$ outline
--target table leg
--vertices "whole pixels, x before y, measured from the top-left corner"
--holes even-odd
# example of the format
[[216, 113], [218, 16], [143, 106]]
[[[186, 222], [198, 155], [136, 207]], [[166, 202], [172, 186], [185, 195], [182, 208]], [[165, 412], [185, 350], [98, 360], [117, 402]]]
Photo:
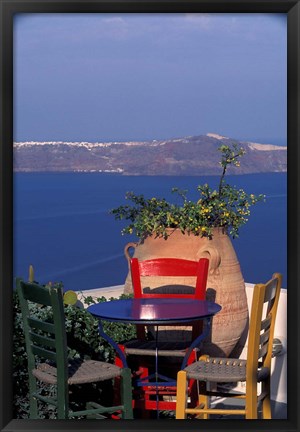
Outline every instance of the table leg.
[[[155, 359], [155, 380], [157, 384], [158, 382], [158, 326], [156, 326], [156, 340]], [[158, 385], [156, 385], [156, 404], [157, 418], [159, 418], [159, 400], [158, 389]]]
[[110, 345], [112, 345], [118, 354], [122, 362], [124, 368], [126, 368], [128, 367], [125, 354], [122, 351], [117, 343], [109, 336], [104, 332], [102, 323], [99, 319], [99, 332], [100, 336], [104, 338]]
[[211, 329], [211, 321], [212, 321], [211, 317], [209, 317], [204, 320], [204, 321], [206, 325], [203, 327], [205, 327], [203, 332], [195, 339], [187, 350], [184, 358], [181, 365], [181, 370], [185, 369], [186, 365], [187, 367], [188, 360], [193, 349], [199, 345], [209, 334]]

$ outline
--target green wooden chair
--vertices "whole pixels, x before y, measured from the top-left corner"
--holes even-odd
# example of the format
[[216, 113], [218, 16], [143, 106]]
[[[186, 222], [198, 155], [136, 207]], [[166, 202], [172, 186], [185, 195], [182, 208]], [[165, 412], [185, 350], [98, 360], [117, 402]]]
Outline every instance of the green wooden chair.
[[[103, 414], [121, 413], [123, 419], [133, 419], [132, 404], [131, 370], [127, 368], [122, 368], [109, 363], [91, 360], [68, 360], [67, 356], [68, 352], [63, 301], [63, 293], [61, 287], [45, 287], [32, 282], [25, 282], [21, 279], [17, 279], [17, 288], [22, 314], [28, 361], [29, 387], [30, 397], [30, 418], [34, 419], [38, 418], [38, 400], [57, 407], [57, 419], [67, 419], [71, 417], [86, 416], [90, 418], [103, 418]], [[117, 406], [105, 407], [93, 402], [86, 403], [86, 409], [79, 411], [73, 411], [69, 405], [69, 386], [93, 383], [113, 379], [117, 377], [121, 377], [121, 403]], [[53, 322], [44, 321], [32, 315], [29, 302], [50, 307], [53, 314]], [[41, 394], [39, 382], [56, 386], [56, 396]]]

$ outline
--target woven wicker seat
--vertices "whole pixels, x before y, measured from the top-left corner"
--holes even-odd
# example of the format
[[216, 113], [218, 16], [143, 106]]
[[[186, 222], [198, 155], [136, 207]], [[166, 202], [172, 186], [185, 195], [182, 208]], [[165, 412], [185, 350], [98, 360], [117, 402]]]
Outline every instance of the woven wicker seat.
[[[125, 348], [124, 352], [128, 355], [137, 355], [154, 356], [156, 353], [156, 342], [154, 341], [135, 340], [124, 343]], [[186, 353], [186, 349], [189, 347], [189, 343], [185, 342], [172, 342], [159, 341], [157, 344], [157, 355], [160, 356], [184, 357]]]
[[[83, 384], [107, 380], [121, 376], [121, 368], [109, 363], [91, 360], [82, 361], [78, 360], [69, 362], [68, 369], [68, 385], [77, 384]], [[57, 368], [49, 363], [41, 363], [31, 372], [37, 379], [46, 383], [54, 385], [57, 384]]]
[[[30, 409], [30, 418], [34, 419], [38, 418], [38, 400], [57, 407], [57, 419], [66, 419], [71, 417], [86, 416], [90, 418], [103, 418], [103, 414], [110, 414], [114, 413], [121, 414], [122, 418], [133, 418], [132, 405], [131, 372], [129, 368], [124, 368], [104, 362], [91, 360], [67, 360], [68, 353], [62, 287], [41, 286], [35, 283], [27, 283], [18, 278], [17, 288], [22, 314], [28, 362]], [[86, 409], [74, 411], [69, 408], [69, 385], [78, 385], [114, 379], [121, 378], [121, 386], [120, 391], [121, 403], [114, 406], [103, 406], [94, 401], [86, 402]], [[47, 306], [53, 318], [52, 320], [43, 320], [39, 317], [32, 314], [32, 309], [28, 303], [37, 303], [40, 307]], [[40, 391], [40, 382], [56, 386], [56, 392], [50, 391], [44, 394], [48, 387], [43, 385], [43, 392]]]
[[[188, 379], [194, 379], [207, 382], [231, 382], [246, 381], [246, 360], [237, 359], [215, 358], [206, 357], [207, 358], [194, 363], [184, 369], [186, 370]], [[257, 381], [260, 382], [268, 378], [271, 370], [265, 366], [257, 371]]]
[[[220, 358], [212, 358], [203, 354], [198, 361], [188, 366], [183, 370], [178, 372], [177, 379], [177, 394], [176, 419], [184, 419], [188, 415], [192, 415], [196, 418], [208, 419], [210, 414], [237, 415], [243, 415], [248, 419], [258, 419], [258, 403], [262, 401], [262, 415], [264, 419], [271, 419], [270, 389], [272, 349], [276, 316], [281, 286], [282, 275], [275, 273], [270, 281], [265, 284], [258, 284], [254, 287], [249, 327], [247, 360]], [[209, 404], [211, 396], [233, 397], [245, 400], [245, 406], [241, 409], [227, 409], [211, 408]], [[232, 392], [221, 393], [218, 389], [211, 391], [209, 383], [234, 383], [245, 382], [245, 394], [239, 394]], [[187, 407], [187, 383], [191, 378], [200, 382], [197, 406]], [[261, 383], [260, 390], [257, 383]]]

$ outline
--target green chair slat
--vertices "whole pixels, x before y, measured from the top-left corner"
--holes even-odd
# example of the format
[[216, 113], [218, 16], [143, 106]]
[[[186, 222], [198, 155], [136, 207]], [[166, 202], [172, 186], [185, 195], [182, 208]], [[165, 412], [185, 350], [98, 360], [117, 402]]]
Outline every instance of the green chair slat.
[[47, 306], [52, 306], [52, 303], [49, 288], [44, 287], [40, 287], [40, 286], [33, 283], [27, 284], [23, 284], [23, 295], [26, 300]]
[[[103, 406], [97, 405], [99, 404], [94, 404], [94, 407], [90, 409], [86, 410], [78, 411], [74, 411], [70, 412], [70, 416], [75, 417], [79, 417], [77, 416], [96, 414], [109, 413], [113, 413], [118, 411], [122, 409], [123, 407], [122, 405], [118, 406], [109, 407]], [[98, 408], [95, 407], [98, 406]]]
[[52, 339], [48, 337], [37, 334], [33, 332], [29, 332], [31, 340], [36, 344], [43, 345], [41, 346], [55, 348], [56, 344], [56, 343], [55, 339]]
[[53, 323], [49, 323], [35, 318], [29, 317], [28, 316], [27, 321], [28, 323], [31, 328], [33, 328], [41, 330], [48, 333], [55, 334], [55, 327]]
[[57, 399], [47, 397], [43, 396], [36, 392], [33, 392], [33, 397], [34, 397], [40, 400], [45, 403], [47, 403], [54, 406], [58, 406], [58, 402]]
[[35, 345], [31, 345], [31, 350], [33, 354], [38, 356], [47, 360], [50, 360], [56, 362], [57, 360], [57, 356], [56, 352], [51, 351], [40, 347]]

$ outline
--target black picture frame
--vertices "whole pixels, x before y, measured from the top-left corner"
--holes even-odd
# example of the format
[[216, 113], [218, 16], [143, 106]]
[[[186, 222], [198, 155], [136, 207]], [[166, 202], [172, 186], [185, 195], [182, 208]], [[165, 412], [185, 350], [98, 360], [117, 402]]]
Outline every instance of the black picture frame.
[[[300, 170], [299, 155], [300, 135], [299, 124], [300, 114], [299, 110], [300, 80], [300, 1], [280, 0], [193, 0], [189, 1], [179, 0], [64, 0], [60, 1], [48, 0], [0, 0], [0, 29], [1, 33], [0, 72], [1, 97], [0, 104], [0, 165], [1, 230], [0, 295], [0, 428], [4, 432], [21, 431], [74, 431], [99, 430], [103, 431], [124, 430], [128, 431], [153, 430], [222, 430], [227, 429], [249, 431], [269, 430], [296, 431], [300, 430], [299, 423], [299, 329], [299, 297], [298, 293], [299, 281], [298, 273], [299, 263], [299, 212]], [[13, 107], [13, 15], [19, 13], [54, 13], [56, 12], [77, 13], [81, 12], [96, 13], [112, 12], [125, 13], [167, 13], [186, 12], [251, 13], [286, 13], [288, 25], [287, 35], [288, 43], [288, 176], [288, 288], [289, 292], [288, 307], [288, 338], [289, 342], [288, 355], [288, 416], [287, 420], [251, 421], [238, 420], [223, 422], [212, 420], [202, 423], [185, 421], [184, 423], [171, 420], [168, 424], [165, 420], [149, 421], [145, 420], [123, 421], [99, 423], [95, 420], [68, 420], [64, 421], [44, 420], [18, 420], [12, 418], [12, 337], [13, 333], [12, 312], [13, 248]]]

